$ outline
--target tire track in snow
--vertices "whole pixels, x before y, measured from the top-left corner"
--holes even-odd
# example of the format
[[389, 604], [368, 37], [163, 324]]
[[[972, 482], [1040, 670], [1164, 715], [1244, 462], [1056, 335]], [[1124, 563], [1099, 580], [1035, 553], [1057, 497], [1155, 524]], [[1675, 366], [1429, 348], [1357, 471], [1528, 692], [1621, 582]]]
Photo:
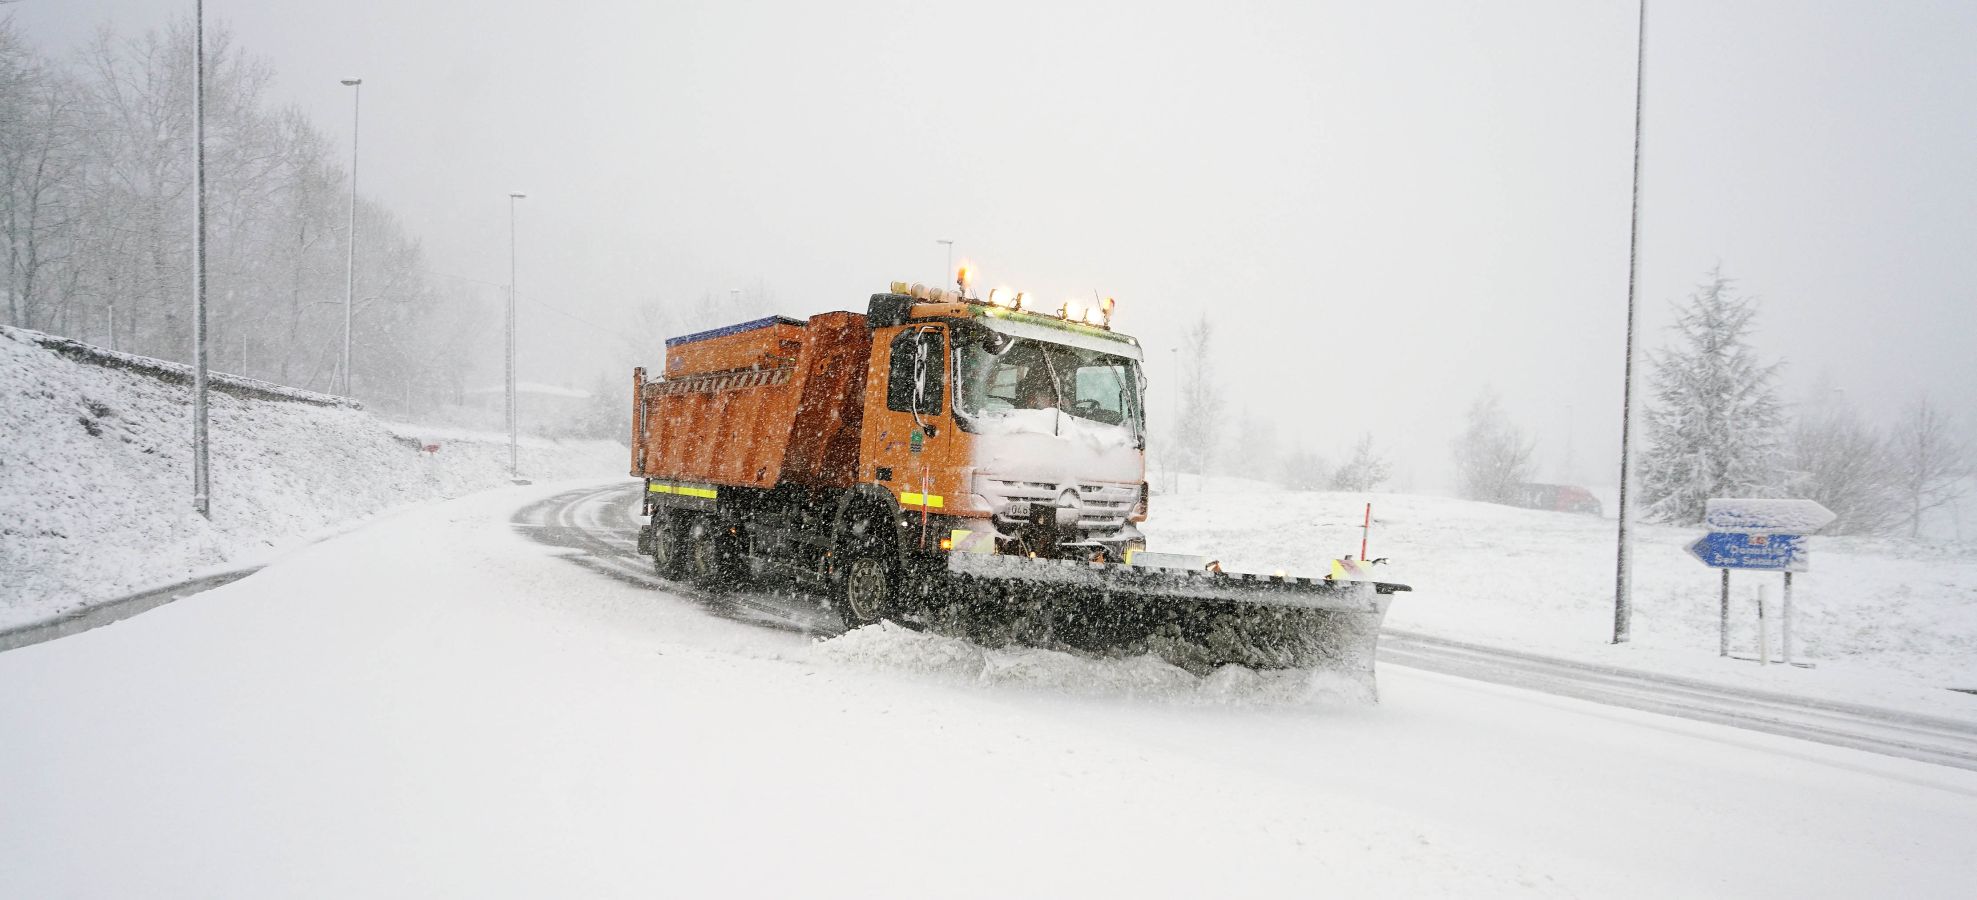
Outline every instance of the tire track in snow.
[[1550, 657], [1389, 629], [1383, 635], [1380, 662], [1644, 711], [1680, 717], [1977, 771], [1977, 724], [1874, 707], [1782, 694]]
[[758, 592], [713, 591], [657, 576], [649, 558], [637, 551], [636, 534], [639, 527], [632, 510], [638, 499], [639, 484], [618, 484], [603, 488], [587, 488], [556, 495], [520, 510], [510, 522], [534, 541], [580, 552], [567, 558], [579, 565], [608, 576], [694, 602], [723, 617], [809, 634], [833, 636], [845, 631], [837, 616], [808, 599]]

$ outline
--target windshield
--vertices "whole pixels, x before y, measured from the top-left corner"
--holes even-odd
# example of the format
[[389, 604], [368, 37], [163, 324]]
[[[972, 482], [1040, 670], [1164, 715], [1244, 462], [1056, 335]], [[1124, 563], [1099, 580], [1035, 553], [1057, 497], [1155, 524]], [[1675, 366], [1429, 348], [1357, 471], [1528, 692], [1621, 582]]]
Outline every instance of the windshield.
[[1055, 410], [1085, 420], [1122, 427], [1138, 437], [1142, 431], [1138, 365], [1128, 357], [1007, 335], [977, 326], [955, 328], [954, 334], [957, 369], [956, 409], [963, 415], [976, 418], [995, 418], [1016, 410]]

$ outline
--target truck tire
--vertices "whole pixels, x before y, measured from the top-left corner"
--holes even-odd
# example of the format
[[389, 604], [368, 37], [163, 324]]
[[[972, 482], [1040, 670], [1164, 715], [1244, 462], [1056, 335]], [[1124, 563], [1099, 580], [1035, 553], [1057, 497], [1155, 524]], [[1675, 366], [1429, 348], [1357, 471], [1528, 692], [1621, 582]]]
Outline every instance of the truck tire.
[[681, 565], [680, 540], [677, 525], [665, 512], [659, 512], [654, 515], [649, 538], [649, 552], [654, 563], [655, 573], [658, 577], [670, 580], [679, 580]]
[[849, 562], [835, 605], [847, 630], [877, 623], [891, 613], [899, 580], [896, 546], [889, 539], [890, 518], [872, 509], [853, 513], [844, 530], [843, 541]]
[[684, 563], [689, 581], [704, 587], [715, 588], [723, 585], [726, 568], [722, 558], [724, 548], [720, 539], [720, 530], [712, 519], [706, 516], [694, 516], [687, 528], [683, 548]]

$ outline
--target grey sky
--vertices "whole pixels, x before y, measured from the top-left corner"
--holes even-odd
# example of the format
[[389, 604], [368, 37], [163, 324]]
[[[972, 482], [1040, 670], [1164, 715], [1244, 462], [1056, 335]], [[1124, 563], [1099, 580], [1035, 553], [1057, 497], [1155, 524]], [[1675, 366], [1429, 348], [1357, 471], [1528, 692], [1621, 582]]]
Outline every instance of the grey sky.
[[[1625, 294], [1634, 20], [1632, 2], [1158, 5], [839, 3], [829, 5], [343, 1], [333, 4], [207, 0], [207, 14], [277, 65], [276, 99], [302, 105], [326, 131], [348, 135], [348, 74], [364, 77], [364, 189], [399, 212], [441, 272], [505, 281], [507, 191], [523, 189], [522, 292], [608, 326], [633, 302], [764, 283], [788, 315], [855, 307], [891, 278], [936, 279], [946, 237], [991, 281], [1062, 297], [1116, 294], [1120, 324], [1150, 347], [1157, 413], [1172, 395], [1166, 350], [1197, 311], [1212, 311], [1231, 398], [1330, 452], [1370, 427], [1424, 486], [1438, 482], [1461, 414], [1481, 383], [1494, 383], [1555, 462], [1569, 433], [1582, 482], [1612, 481]], [[1656, 2], [1650, 9], [1642, 296], [1646, 347], [1660, 344], [1667, 307], [1717, 263], [1764, 301], [1760, 346], [1790, 359], [1789, 398], [1823, 377], [1871, 412], [1928, 392], [1966, 416], [1977, 414], [1977, 53], [1977, 3]], [[30, 0], [11, 7], [29, 35], [52, 47], [71, 47], [102, 21], [135, 31], [192, 5], [133, 0]], [[584, 326], [525, 309], [525, 365], [587, 385]]]

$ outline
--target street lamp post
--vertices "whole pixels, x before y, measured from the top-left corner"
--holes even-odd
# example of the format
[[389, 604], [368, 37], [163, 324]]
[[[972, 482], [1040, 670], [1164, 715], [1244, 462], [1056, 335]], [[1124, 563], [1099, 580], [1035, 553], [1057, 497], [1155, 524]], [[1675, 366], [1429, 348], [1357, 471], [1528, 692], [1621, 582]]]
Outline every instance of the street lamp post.
[[954, 274], [952, 251], [955, 242], [950, 239], [937, 239], [935, 243], [945, 245], [947, 249], [947, 265], [942, 277], [936, 284], [945, 284], [947, 280], [953, 278]]
[[1613, 644], [1627, 643], [1631, 638], [1631, 595], [1632, 539], [1629, 531], [1631, 456], [1631, 426], [1633, 403], [1636, 315], [1636, 292], [1638, 276], [1638, 235], [1640, 223], [1640, 204], [1642, 116], [1645, 46], [1646, 0], [1640, 0], [1637, 33], [1637, 60], [1632, 183], [1632, 201], [1625, 351], [1626, 357], [1623, 368], [1623, 406], [1618, 504], [1618, 524]]
[[506, 401], [510, 456], [510, 475], [512, 480], [518, 477], [516, 350], [517, 346], [516, 329], [517, 320], [516, 305], [516, 227], [515, 202], [527, 196], [521, 192], [512, 192], [508, 195], [510, 199], [511, 241], [511, 267], [506, 315]]
[[344, 78], [340, 83], [353, 88], [352, 161], [350, 175], [350, 192], [347, 237], [346, 272], [346, 290], [342, 353], [343, 395], [351, 396], [351, 358], [354, 282], [354, 255], [357, 237], [356, 230], [357, 183], [358, 173], [358, 131], [362, 78]]
[[204, 92], [205, 80], [203, 33], [203, 0], [195, 0], [194, 164], [195, 192], [192, 344], [194, 361], [193, 482], [193, 506], [205, 518], [211, 519], [208, 425], [208, 367], [206, 289], [206, 212]]

